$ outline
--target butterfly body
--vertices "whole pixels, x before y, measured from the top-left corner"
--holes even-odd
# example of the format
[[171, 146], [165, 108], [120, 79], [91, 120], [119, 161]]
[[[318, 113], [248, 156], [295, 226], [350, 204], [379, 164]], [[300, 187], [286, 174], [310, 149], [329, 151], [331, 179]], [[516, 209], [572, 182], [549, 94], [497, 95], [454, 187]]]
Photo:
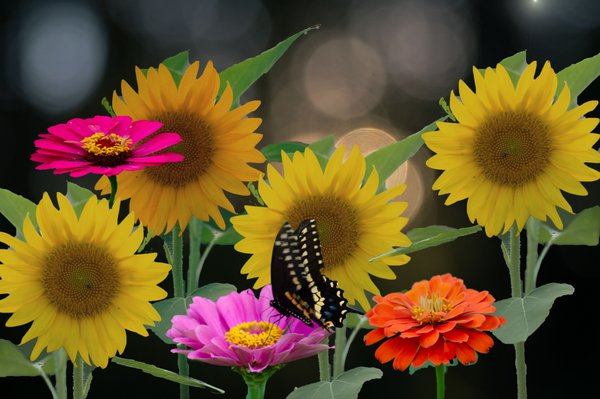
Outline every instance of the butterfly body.
[[288, 222], [284, 223], [276, 238], [272, 254], [271, 277], [274, 298], [270, 304], [283, 315], [295, 317], [311, 327], [314, 322], [330, 331], [337, 327], [341, 327], [348, 312], [361, 313], [347, 306], [348, 301], [343, 297], [343, 290], [338, 287], [336, 281], [330, 279], [321, 273], [324, 264], [319, 236], [314, 219], [309, 219], [300, 223], [297, 230], [293, 229]]

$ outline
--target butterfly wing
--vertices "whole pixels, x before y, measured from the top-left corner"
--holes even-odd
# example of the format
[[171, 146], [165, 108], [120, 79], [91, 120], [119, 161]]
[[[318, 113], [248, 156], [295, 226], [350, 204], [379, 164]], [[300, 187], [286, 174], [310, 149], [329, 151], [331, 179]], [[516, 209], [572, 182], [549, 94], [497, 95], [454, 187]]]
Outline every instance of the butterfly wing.
[[322, 274], [322, 269], [324, 265], [320, 240], [315, 219], [309, 219], [300, 223], [297, 232], [303, 268], [302, 270], [307, 287], [307, 292], [304, 296], [304, 301], [310, 305], [309, 311], [313, 320], [323, 327], [331, 331], [335, 328], [343, 326], [343, 322], [348, 312], [362, 314], [362, 312], [348, 307], [348, 302], [343, 294], [343, 290], [339, 288], [336, 281], [330, 279]]
[[303, 273], [302, 259], [299, 246], [298, 238], [294, 230], [286, 220], [278, 233], [273, 248], [271, 266], [271, 279], [273, 295], [273, 299], [270, 304], [280, 313], [287, 316], [292, 316], [300, 320], [310, 326], [314, 326], [308, 309], [310, 304], [306, 303], [302, 298], [306, 296], [306, 292], [307, 285]]

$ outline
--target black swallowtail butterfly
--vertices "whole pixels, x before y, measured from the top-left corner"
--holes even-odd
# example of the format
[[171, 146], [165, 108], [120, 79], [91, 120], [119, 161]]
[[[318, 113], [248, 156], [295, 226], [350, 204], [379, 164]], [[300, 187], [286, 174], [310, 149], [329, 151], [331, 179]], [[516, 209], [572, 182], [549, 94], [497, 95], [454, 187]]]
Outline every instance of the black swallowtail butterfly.
[[343, 295], [343, 290], [337, 287], [337, 282], [323, 275], [320, 270], [324, 266], [320, 241], [315, 220], [310, 218], [300, 223], [296, 232], [286, 221], [277, 235], [273, 249], [271, 265], [271, 279], [274, 298], [271, 302], [271, 306], [285, 316], [292, 316], [313, 327], [313, 321], [330, 331], [337, 327], [341, 327], [348, 312], [363, 314], [358, 311], [347, 306], [348, 301]]

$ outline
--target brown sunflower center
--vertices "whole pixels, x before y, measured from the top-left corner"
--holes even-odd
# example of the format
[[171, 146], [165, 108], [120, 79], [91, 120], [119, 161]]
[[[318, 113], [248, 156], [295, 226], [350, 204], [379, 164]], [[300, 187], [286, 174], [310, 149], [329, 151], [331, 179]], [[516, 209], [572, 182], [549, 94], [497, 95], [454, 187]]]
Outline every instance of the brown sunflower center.
[[114, 133], [107, 134], [102, 132], [97, 132], [92, 135], [81, 140], [81, 146], [87, 153], [84, 158], [93, 164], [108, 167], [117, 166], [123, 164], [131, 155], [131, 150], [132, 140], [127, 137], [122, 137]]
[[185, 186], [195, 181], [201, 176], [206, 173], [212, 164], [215, 146], [212, 130], [208, 123], [192, 113], [171, 111], [154, 115], [149, 119], [163, 122], [163, 127], [156, 133], [169, 132], [175, 132], [181, 136], [182, 141], [167, 149], [166, 151], [182, 154], [185, 158], [182, 162], [168, 163], [162, 165], [144, 169], [144, 173], [152, 180], [158, 184], [177, 188]]
[[358, 223], [358, 214], [356, 209], [344, 199], [324, 195], [307, 197], [295, 203], [286, 214], [291, 226], [296, 227], [305, 219], [315, 219], [321, 243], [323, 258], [326, 267], [332, 267], [343, 263], [353, 252], [359, 241], [360, 230]]
[[91, 243], [68, 243], [54, 249], [45, 259], [45, 266], [42, 277], [42, 284], [45, 296], [59, 311], [75, 318], [80, 319], [96, 315], [106, 310], [110, 305], [120, 289], [120, 275], [118, 271], [116, 261], [106, 249]]
[[551, 139], [548, 126], [538, 117], [522, 111], [509, 111], [490, 116], [478, 129], [478, 133], [474, 145], [474, 153], [477, 164], [481, 167], [485, 176], [493, 182], [505, 186], [520, 187], [535, 179], [545, 169], [549, 162], [551, 149]]

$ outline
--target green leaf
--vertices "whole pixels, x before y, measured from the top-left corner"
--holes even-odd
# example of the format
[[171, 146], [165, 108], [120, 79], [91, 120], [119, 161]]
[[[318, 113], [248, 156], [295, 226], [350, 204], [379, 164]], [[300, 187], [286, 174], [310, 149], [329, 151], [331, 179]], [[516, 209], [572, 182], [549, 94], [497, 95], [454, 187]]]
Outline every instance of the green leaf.
[[308, 149], [309, 147], [319, 161], [322, 168], [326, 168], [325, 167], [333, 150], [335, 141], [335, 135], [329, 135], [325, 137], [308, 145]]
[[71, 182], [67, 182], [67, 197], [71, 203], [78, 217], [89, 199], [95, 195], [93, 192], [76, 184]]
[[34, 225], [36, 225], [36, 204], [29, 200], [8, 190], [0, 188], [0, 212], [16, 229], [18, 237], [22, 237], [22, 233], [23, 223], [27, 214], [29, 214], [30, 218]]
[[[412, 366], [412, 363], [409, 367], [408, 372], [409, 370], [409, 375], [412, 375], [418, 371], [429, 367], [433, 368], [437, 367], [434, 364], [429, 361], [426, 361], [422, 366], [416, 367]], [[460, 364], [457, 358], [453, 358], [446, 366], [447, 367], [454, 367]], [[467, 364], [469, 366], [476, 364], [478, 360], [477, 352], [475, 353], [476, 359], [474, 362]]]
[[307, 385], [297, 388], [288, 395], [286, 399], [357, 399], [360, 391], [364, 383], [368, 381], [381, 378], [384, 374], [380, 369], [368, 367], [357, 367], [341, 374], [331, 382], [327, 382], [323, 381]]
[[571, 105], [573, 106], [577, 104], [577, 98], [600, 74], [600, 53], [592, 57], [587, 58], [560, 71], [557, 75], [559, 84], [558, 86], [561, 90], [563, 86], [561, 82], [567, 83], [571, 94]]
[[500, 62], [507, 71], [514, 85], [516, 86], [522, 72], [527, 65], [526, 56], [526, 51], [524, 50], [513, 55], [505, 58], [502, 60]]
[[116, 115], [108, 99], [106, 98], [108, 97], [103, 97], [101, 101], [101, 105], [104, 107], [107, 112], [111, 117], [115, 117]]
[[377, 150], [373, 152], [366, 157], [366, 172], [365, 180], [371, 172], [373, 167], [375, 167], [379, 176], [379, 190], [384, 189], [386, 179], [405, 162], [413, 156], [420, 149], [423, 144], [422, 134], [426, 132], [437, 130], [437, 122], [447, 120], [447, 115], [435, 121], [426, 126], [418, 132], [412, 134], [402, 140]]
[[221, 86], [219, 90], [219, 96], [223, 91], [228, 81], [234, 94], [234, 103], [237, 103], [241, 95], [256, 81], [264, 74], [268, 72], [271, 68], [297, 39], [301, 36], [306, 34], [310, 31], [319, 27], [314, 26], [297, 33], [268, 50], [254, 57], [241, 62], [226, 69], [220, 73], [220, 80]]
[[153, 303], [153, 306], [160, 315], [162, 319], [154, 326], [148, 328], [155, 333], [161, 340], [173, 346], [173, 341], [165, 333], [170, 329], [172, 325], [171, 321], [174, 315], [186, 315], [187, 308], [192, 302], [192, 298], [196, 296], [201, 296], [214, 301], [220, 297], [236, 290], [236, 287], [230, 284], [213, 283], [200, 287], [184, 298], [180, 297], [175, 297]]
[[408, 232], [407, 235], [410, 239], [412, 243], [409, 247], [400, 247], [372, 258], [368, 261], [373, 261], [384, 257], [411, 253], [450, 242], [455, 240], [460, 237], [466, 236], [481, 231], [481, 226], [472, 226], [458, 229], [439, 225], [434, 225], [422, 228], [416, 228]]
[[532, 334], [537, 330], [547, 317], [554, 302], [559, 297], [573, 294], [574, 289], [570, 284], [549, 283], [533, 290], [523, 298], [510, 298], [495, 302], [496, 310], [496, 315], [504, 317], [507, 321], [505, 325], [493, 331], [493, 334], [501, 341], [506, 344], [511, 344], [523, 342]]
[[55, 369], [54, 353], [40, 358], [34, 362], [30, 362], [28, 358], [28, 353], [32, 352], [30, 347], [26, 351], [22, 346], [20, 347], [5, 339], [0, 339], [0, 377], [42, 376], [42, 372], [48, 375], [53, 374]]
[[[229, 220], [232, 214], [228, 213], [228, 215], [223, 214], [226, 221], [226, 230], [220, 230], [213, 221], [209, 222], [205, 222], [193, 217], [190, 222], [189, 227], [192, 234], [196, 234], [193, 232], [201, 231], [200, 239], [202, 244], [206, 244], [212, 241], [217, 237], [215, 244], [220, 245], [234, 245], [243, 238], [233, 227]], [[228, 212], [226, 211], [222, 210], [224, 212]]]
[[562, 217], [564, 223], [566, 227], [561, 231], [544, 223], [540, 223], [539, 243], [543, 244], [550, 243], [556, 245], [581, 245], [594, 246], [598, 245], [600, 236], [600, 206], [595, 206], [586, 209], [575, 215], [568, 214]]
[[281, 143], [271, 144], [265, 146], [261, 151], [265, 157], [268, 162], [282, 162], [281, 153], [282, 150], [289, 155], [291, 155], [297, 151], [303, 152], [307, 145], [307, 144], [299, 142], [285, 142]]
[[441, 97], [438, 102], [439, 104], [450, 119], [454, 122], [456, 122], [456, 119], [452, 112], [450, 107], [447, 103], [444, 97]]
[[189, 61], [189, 50], [186, 50], [168, 58], [161, 62], [163, 64], [167, 67], [173, 77], [176, 85], [178, 86], [180, 81], [190, 64]]
[[219, 388], [194, 378], [182, 376], [169, 370], [163, 369], [153, 365], [130, 359], [117, 357], [113, 357], [112, 362], [123, 366], [137, 369], [153, 376], [174, 382], [180, 384], [187, 385], [193, 387], [209, 389], [214, 393], [223, 394], [225, 391]]

